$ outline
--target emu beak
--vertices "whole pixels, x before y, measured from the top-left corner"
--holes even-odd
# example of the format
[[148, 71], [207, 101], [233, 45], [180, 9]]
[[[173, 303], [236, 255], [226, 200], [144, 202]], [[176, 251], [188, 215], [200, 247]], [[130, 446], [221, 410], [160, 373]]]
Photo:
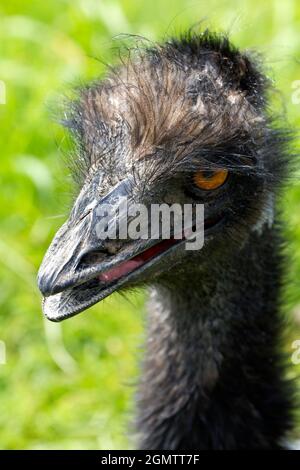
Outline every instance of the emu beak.
[[[70, 217], [57, 232], [45, 256], [38, 273], [38, 282], [39, 288], [43, 295], [43, 312], [50, 321], [59, 321], [77, 314], [103, 299], [121, 287], [138, 280], [142, 272], [151, 268], [155, 261], [174, 245], [181, 244], [182, 240], [144, 240], [112, 240], [113, 253], [107, 249], [107, 242], [97, 236], [97, 224], [102, 221], [103, 207], [107, 204], [114, 207], [119, 204], [120, 198], [128, 197], [128, 202], [132, 193], [132, 180], [128, 177], [116, 185], [104, 198], [97, 200], [97, 190], [100, 181], [93, 181], [93, 187], [83, 188], [77, 199], [71, 212]], [[116, 222], [114, 214], [107, 223], [112, 225]]]

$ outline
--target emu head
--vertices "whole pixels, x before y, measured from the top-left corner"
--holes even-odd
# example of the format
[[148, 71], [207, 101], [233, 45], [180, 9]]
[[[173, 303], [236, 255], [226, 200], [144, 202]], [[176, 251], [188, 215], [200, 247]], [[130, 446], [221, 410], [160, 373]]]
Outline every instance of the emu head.
[[[81, 90], [77, 101], [71, 104], [67, 125], [75, 135], [78, 143], [77, 165], [83, 178], [80, 191], [68, 220], [59, 230], [50, 246], [41, 266], [38, 279], [40, 289], [44, 296], [43, 307], [45, 315], [51, 320], [57, 321], [76, 314], [106, 297], [114, 291], [147, 283], [165, 282], [197, 276], [237, 250], [240, 244], [245, 243], [251, 233], [260, 231], [272, 214], [272, 199], [284, 167], [283, 154], [285, 134], [273, 126], [265, 108], [267, 82], [255, 61], [230, 45], [227, 38], [206, 32], [200, 35], [189, 34], [177, 40], [171, 40], [163, 45], [143, 50], [111, 72], [106, 79]], [[169, 240], [151, 239], [99, 239], [96, 228], [101, 220], [101, 209], [104, 204], [117, 204], [120, 196], [127, 197], [128, 205], [139, 202], [149, 208], [153, 204], [204, 204], [204, 247], [199, 251], [185, 249], [185, 239], [175, 240], [171, 233]]]

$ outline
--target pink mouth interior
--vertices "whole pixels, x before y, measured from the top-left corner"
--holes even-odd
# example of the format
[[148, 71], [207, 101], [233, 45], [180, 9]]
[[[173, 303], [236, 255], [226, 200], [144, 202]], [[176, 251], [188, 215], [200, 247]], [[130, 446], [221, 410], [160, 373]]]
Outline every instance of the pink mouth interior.
[[[141, 253], [129, 260], [125, 261], [103, 273], [98, 278], [100, 282], [110, 283], [132, 272], [144, 264], [151, 259], [155, 257], [180, 241], [180, 239], [172, 237], [172, 238], [163, 240], [160, 242]], [[218, 218], [205, 219], [205, 229], [213, 226], [217, 222], [221, 219], [220, 215]], [[193, 228], [189, 228], [184, 231], [181, 240], [189, 237], [193, 232]]]
[[167, 250], [171, 246], [175, 244], [180, 240], [172, 238], [170, 239], [162, 240], [162, 241], [141, 253], [129, 260], [125, 261], [103, 273], [97, 278], [102, 282], [109, 283], [114, 281], [132, 272], [159, 254]]

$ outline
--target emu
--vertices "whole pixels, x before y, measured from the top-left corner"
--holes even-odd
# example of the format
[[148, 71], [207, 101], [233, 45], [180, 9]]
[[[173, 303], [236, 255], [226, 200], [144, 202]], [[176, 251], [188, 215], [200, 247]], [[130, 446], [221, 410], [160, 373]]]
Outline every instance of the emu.
[[[290, 174], [292, 132], [273, 115], [269, 105], [270, 82], [264, 74], [260, 58], [235, 48], [225, 35], [208, 31], [199, 33], [189, 32], [160, 44], [150, 45], [131, 53], [103, 79], [83, 88], [67, 109], [64, 123], [75, 137], [76, 147], [75, 173], [81, 188], [68, 220], [58, 231], [45, 256], [38, 275], [39, 287], [43, 295], [43, 312], [50, 321], [60, 321], [79, 313], [116, 291], [148, 285], [150, 292], [147, 338], [137, 401], [136, 427], [139, 449], [279, 449], [285, 447], [285, 440], [294, 426], [294, 386], [286, 377], [287, 368], [280, 346], [284, 323], [280, 312], [285, 262], [280, 216], [276, 205], [284, 183]], [[185, 240], [108, 239], [99, 241], [95, 228], [100, 217], [98, 210], [105, 202], [114, 203], [121, 195], [150, 207], [152, 203], [205, 204], [204, 247], [197, 251], [184, 250]]]

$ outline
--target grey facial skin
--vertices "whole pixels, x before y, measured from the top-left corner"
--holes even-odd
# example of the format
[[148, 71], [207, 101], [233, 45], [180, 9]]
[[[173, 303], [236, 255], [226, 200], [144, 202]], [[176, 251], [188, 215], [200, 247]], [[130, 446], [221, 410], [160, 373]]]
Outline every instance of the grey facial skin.
[[[68, 221], [59, 229], [48, 250], [41, 265], [38, 276], [39, 287], [44, 296], [43, 305], [43, 311], [47, 318], [53, 321], [59, 321], [74, 315], [105, 298], [113, 292], [121, 288], [157, 276], [168, 266], [178, 263], [185, 253], [185, 239], [173, 240], [171, 244], [165, 243], [165, 248], [132, 272], [108, 284], [100, 280], [99, 276], [107, 271], [161, 243], [162, 240], [143, 239], [133, 240], [100, 240], [97, 233], [97, 226], [101, 218], [101, 207], [106, 205], [117, 206], [119, 198], [126, 197], [132, 201], [134, 192], [134, 181], [132, 177], [125, 178], [113, 186], [104, 197], [97, 198], [95, 189], [99, 184], [99, 175], [96, 176], [90, 184], [82, 189], [75, 203]], [[116, 219], [112, 218], [109, 223], [117, 225]]]

